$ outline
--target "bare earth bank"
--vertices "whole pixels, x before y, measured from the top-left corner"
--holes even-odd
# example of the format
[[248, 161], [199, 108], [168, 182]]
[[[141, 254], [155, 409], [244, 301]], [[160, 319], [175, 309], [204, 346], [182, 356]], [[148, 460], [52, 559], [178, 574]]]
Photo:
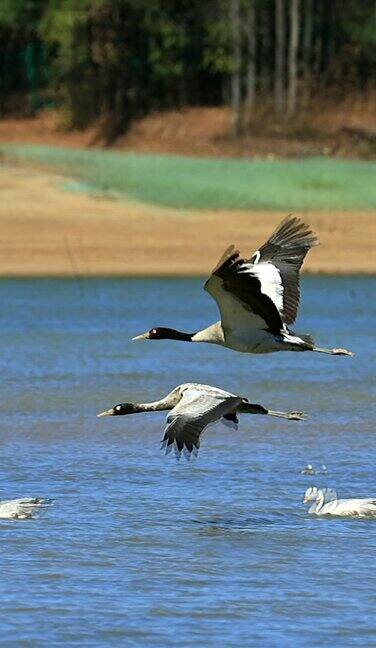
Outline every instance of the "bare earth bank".
[[[2, 167], [0, 171], [0, 218], [1, 226], [0, 249], [0, 276], [33, 276], [122, 275], [126, 276], [169, 275], [205, 275], [211, 270], [226, 247], [234, 242], [245, 255], [256, 249], [267, 237], [286, 213], [245, 211], [239, 212], [179, 211], [128, 202], [116, 202], [108, 199], [66, 192], [57, 185], [62, 179], [55, 174], [22, 167]], [[376, 214], [372, 212], [310, 212], [301, 215], [318, 234], [321, 244], [311, 252], [305, 266], [310, 272], [343, 273], [376, 273]]]

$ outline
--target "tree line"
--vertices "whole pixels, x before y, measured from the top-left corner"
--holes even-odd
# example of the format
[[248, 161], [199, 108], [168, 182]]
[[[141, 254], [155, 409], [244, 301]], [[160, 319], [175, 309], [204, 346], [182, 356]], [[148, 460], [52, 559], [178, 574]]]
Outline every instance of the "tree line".
[[192, 105], [232, 105], [233, 133], [239, 134], [247, 127], [257, 106], [269, 101], [277, 120], [287, 123], [321, 96], [330, 93], [338, 100], [351, 90], [366, 91], [371, 85], [376, 59], [376, 0], [64, 0], [63, 0], [0, 0], [0, 116], [10, 112], [33, 114], [46, 105], [59, 106], [64, 110], [68, 126], [82, 129], [101, 116], [106, 120], [109, 139], [126, 130], [132, 120], [153, 111]]

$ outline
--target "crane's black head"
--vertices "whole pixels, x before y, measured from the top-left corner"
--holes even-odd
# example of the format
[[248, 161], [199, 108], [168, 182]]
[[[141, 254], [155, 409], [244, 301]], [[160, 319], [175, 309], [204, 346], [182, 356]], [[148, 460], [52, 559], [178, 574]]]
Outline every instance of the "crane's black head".
[[171, 328], [161, 327], [156, 327], [151, 329], [147, 332], [143, 334], [133, 337], [132, 340], [156, 340], [167, 339], [187, 341], [191, 341], [193, 334], [184, 333]]
[[134, 404], [130, 403], [121, 403], [106, 411], [102, 412], [97, 415], [98, 417], [109, 416], [114, 416], [130, 414], [134, 413], [138, 411]]

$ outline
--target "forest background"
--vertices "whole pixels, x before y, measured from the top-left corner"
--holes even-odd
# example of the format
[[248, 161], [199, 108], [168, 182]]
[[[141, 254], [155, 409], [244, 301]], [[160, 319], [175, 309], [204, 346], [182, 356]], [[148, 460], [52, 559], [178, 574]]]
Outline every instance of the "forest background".
[[365, 105], [374, 94], [376, 51], [376, 2], [368, 0], [157, 0], [0, 0], [0, 114], [35, 114], [44, 107], [58, 106], [64, 113], [64, 127], [83, 129], [102, 117], [103, 136], [110, 142], [126, 131], [134, 120], [156, 111], [189, 106], [232, 106], [232, 134], [238, 135], [259, 122], [260, 113], [279, 124], [279, 130], [289, 130], [298, 117], [330, 98], [338, 104], [349, 96], [363, 97]]

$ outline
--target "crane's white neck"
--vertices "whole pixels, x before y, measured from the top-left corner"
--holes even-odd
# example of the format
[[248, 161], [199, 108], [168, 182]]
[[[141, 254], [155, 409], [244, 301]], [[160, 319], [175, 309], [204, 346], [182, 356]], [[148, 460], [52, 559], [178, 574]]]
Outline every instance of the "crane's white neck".
[[176, 388], [173, 390], [163, 398], [157, 401], [146, 403], [135, 404], [134, 407], [140, 412], [141, 412], [170, 410], [178, 403], [181, 398], [180, 388]]
[[133, 404], [134, 409], [134, 413], [148, 412], [168, 410], [172, 409], [176, 404], [175, 400], [169, 399], [161, 399], [161, 400], [148, 403], [141, 403]]
[[195, 333], [191, 338], [192, 342], [203, 342], [224, 345], [225, 342], [223, 329], [222, 328], [221, 322], [216, 322], [208, 327]]

